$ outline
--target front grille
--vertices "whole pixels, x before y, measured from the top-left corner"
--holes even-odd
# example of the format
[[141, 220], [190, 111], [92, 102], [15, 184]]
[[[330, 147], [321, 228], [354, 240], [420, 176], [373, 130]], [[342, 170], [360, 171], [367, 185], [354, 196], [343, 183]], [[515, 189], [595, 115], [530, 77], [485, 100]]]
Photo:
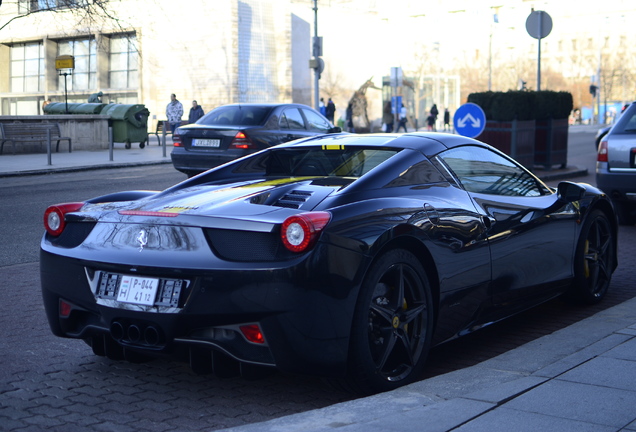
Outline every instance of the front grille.
[[210, 246], [217, 256], [223, 259], [231, 261], [248, 262], [274, 261], [288, 259], [294, 256], [292, 252], [285, 248], [278, 234], [235, 230], [213, 229], [204, 229], [205, 235]]
[[56, 246], [67, 248], [73, 248], [79, 246], [88, 236], [95, 226], [96, 222], [68, 222], [64, 230], [60, 236], [56, 237], [46, 234], [46, 239]]
[[294, 190], [281, 197], [274, 205], [276, 206], [288, 208], [298, 209], [310, 198], [313, 193], [312, 191]]

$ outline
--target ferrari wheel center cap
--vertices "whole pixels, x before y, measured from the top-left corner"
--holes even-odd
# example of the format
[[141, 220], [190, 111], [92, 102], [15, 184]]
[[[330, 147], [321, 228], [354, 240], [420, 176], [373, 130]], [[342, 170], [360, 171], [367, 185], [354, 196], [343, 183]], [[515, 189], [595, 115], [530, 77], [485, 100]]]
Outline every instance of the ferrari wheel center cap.
[[397, 329], [399, 327], [400, 321], [399, 317], [398, 316], [394, 316], [392, 320], [392, 324], [393, 328]]

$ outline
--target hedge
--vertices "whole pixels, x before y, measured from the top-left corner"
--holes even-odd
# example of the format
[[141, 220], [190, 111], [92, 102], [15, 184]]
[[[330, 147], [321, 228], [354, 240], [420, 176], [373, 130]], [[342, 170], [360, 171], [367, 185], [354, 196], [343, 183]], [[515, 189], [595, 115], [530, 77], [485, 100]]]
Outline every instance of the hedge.
[[471, 93], [468, 97], [468, 101], [477, 104], [484, 110], [487, 120], [502, 121], [523, 120], [532, 120], [559, 119], [568, 118], [573, 108], [573, 96], [568, 92], [542, 91], [537, 92], [527, 91], [519, 91], [497, 92], [488, 91], [479, 93]]

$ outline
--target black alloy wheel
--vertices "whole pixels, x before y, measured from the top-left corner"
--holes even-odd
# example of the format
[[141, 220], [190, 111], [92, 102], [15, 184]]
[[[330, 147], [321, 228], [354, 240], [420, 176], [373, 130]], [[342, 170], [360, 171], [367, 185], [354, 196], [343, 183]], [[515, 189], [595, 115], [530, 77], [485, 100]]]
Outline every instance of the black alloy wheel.
[[598, 210], [593, 210], [584, 223], [576, 250], [574, 272], [574, 282], [567, 296], [572, 300], [582, 303], [593, 304], [600, 302], [606, 294], [609, 287], [614, 267], [614, 247], [616, 240], [610, 223], [606, 215]]
[[433, 309], [429, 282], [421, 264], [414, 255], [404, 249], [395, 249], [386, 253], [375, 262], [364, 281], [356, 307], [352, 329], [349, 376], [347, 388], [357, 393], [366, 394], [390, 390], [414, 381], [420, 376], [429, 351], [433, 325]]

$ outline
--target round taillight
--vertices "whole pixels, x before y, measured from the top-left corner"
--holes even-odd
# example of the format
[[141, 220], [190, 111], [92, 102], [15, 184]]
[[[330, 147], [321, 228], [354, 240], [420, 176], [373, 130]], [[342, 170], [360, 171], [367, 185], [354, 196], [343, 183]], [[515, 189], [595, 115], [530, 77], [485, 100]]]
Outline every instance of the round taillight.
[[283, 243], [287, 249], [293, 252], [302, 252], [310, 248], [316, 241], [321, 231], [331, 219], [331, 214], [327, 212], [309, 212], [288, 217], [283, 223], [281, 229], [281, 238]]
[[44, 227], [49, 234], [57, 237], [62, 233], [66, 225], [65, 220], [65, 214], [79, 210], [85, 203], [67, 203], [65, 204], [59, 204], [48, 207], [44, 214]]

